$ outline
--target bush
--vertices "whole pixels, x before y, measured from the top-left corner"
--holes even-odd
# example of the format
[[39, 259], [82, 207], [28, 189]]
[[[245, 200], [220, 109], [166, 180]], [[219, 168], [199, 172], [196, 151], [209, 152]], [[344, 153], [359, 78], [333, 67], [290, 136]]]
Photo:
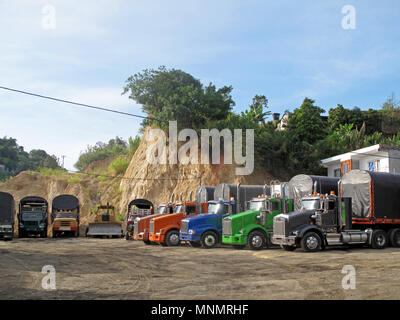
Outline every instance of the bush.
[[116, 159], [110, 164], [109, 169], [113, 174], [118, 175], [124, 174], [128, 167], [130, 162], [126, 157], [119, 157]]
[[44, 168], [40, 168], [39, 171], [42, 175], [49, 176], [59, 176], [67, 173], [67, 170], [59, 168], [57, 169]]
[[68, 184], [69, 183], [79, 183], [81, 182], [81, 178], [77, 175], [74, 175], [70, 177], [67, 179]]

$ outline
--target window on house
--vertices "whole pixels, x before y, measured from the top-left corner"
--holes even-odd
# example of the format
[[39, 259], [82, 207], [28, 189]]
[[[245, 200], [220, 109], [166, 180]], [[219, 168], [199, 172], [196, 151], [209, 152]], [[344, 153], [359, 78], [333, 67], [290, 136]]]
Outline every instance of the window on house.
[[334, 177], [341, 177], [341, 169], [339, 168], [337, 169], [335, 169], [334, 172]]
[[369, 171], [378, 172], [380, 171], [380, 160], [374, 160], [376, 161], [371, 161], [368, 163], [369, 169]]

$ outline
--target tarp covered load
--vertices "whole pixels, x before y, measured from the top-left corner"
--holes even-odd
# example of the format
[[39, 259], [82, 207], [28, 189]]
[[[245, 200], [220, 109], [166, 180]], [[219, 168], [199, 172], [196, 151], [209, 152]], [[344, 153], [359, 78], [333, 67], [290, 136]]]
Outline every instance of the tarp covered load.
[[14, 222], [14, 212], [15, 214], [14, 200], [12, 195], [8, 193], [4, 192], [0, 192], [0, 223], [5, 224], [11, 224], [11, 226]]
[[32, 203], [33, 204], [40, 204], [47, 207], [48, 205], [48, 203], [44, 198], [36, 196], [29, 196], [22, 198], [20, 201], [20, 206], [22, 206], [26, 204]]
[[352, 170], [344, 175], [342, 178], [342, 191], [341, 193], [342, 197], [352, 197], [352, 203], [353, 217], [360, 218], [368, 218], [373, 217], [377, 218], [400, 219], [400, 175], [380, 172], [372, 172], [360, 170]]
[[59, 210], [70, 210], [79, 209], [79, 201], [75, 196], [71, 195], [60, 195], [56, 197], [55, 197], [52, 202], [52, 209], [56, 211]]
[[195, 199], [196, 203], [206, 203], [211, 200], [214, 200], [214, 193], [216, 188], [213, 186], [199, 186], [196, 191]]
[[264, 194], [270, 196], [270, 187], [265, 185], [239, 185], [239, 196], [238, 193], [238, 185], [230, 184], [221, 184], [216, 187], [214, 194], [214, 200], [219, 200], [230, 201], [231, 198], [238, 202], [239, 206], [239, 212], [245, 210], [245, 205], [246, 201], [250, 201], [253, 198]]
[[[338, 188], [338, 184], [339, 178], [335, 178], [323, 176], [318, 176], [301, 174], [293, 177], [289, 182], [289, 198], [294, 200], [294, 209], [298, 211], [301, 207], [301, 201], [302, 197], [315, 192], [322, 194], [331, 193], [329, 192], [334, 191], [337, 195]], [[315, 183], [317, 188], [314, 190]]]
[[128, 205], [128, 211], [130, 211], [131, 207], [134, 206], [135, 206], [141, 209], [151, 209], [149, 208], [153, 207], [153, 203], [150, 201], [146, 199], [133, 199]]

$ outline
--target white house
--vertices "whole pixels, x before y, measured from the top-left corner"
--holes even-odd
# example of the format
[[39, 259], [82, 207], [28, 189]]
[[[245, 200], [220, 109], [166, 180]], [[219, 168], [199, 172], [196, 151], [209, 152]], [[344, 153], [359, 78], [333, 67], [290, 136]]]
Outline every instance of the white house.
[[340, 177], [345, 173], [351, 170], [356, 169], [381, 172], [398, 173], [400, 174], [400, 148], [398, 147], [382, 145], [376, 145], [339, 155], [329, 158], [321, 160], [323, 166], [327, 168], [329, 177]]

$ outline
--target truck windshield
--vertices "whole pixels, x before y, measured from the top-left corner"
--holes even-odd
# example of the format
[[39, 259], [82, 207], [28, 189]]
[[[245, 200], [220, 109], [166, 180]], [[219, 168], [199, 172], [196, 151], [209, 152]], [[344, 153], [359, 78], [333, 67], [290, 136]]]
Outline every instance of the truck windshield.
[[250, 203], [249, 210], [257, 210], [259, 211], [263, 209], [264, 205], [264, 201], [251, 201]]
[[58, 212], [60, 213], [56, 213], [56, 218], [75, 218], [74, 214], [71, 212]]
[[184, 207], [183, 205], [179, 205], [175, 207], [174, 212], [177, 213], [183, 213], [184, 211]]
[[314, 210], [319, 209], [320, 205], [320, 201], [317, 199], [313, 199], [307, 200], [303, 199], [302, 201], [302, 205], [300, 206], [306, 210]]
[[218, 203], [211, 203], [209, 204], [208, 205], [208, 213], [211, 214], [217, 214], [221, 212], [222, 210], [222, 204]]
[[22, 219], [41, 219], [43, 216], [43, 212], [39, 211], [34, 212], [30, 211], [28, 212], [23, 212], [22, 215]]
[[158, 209], [158, 213], [161, 214], [167, 213], [166, 212], [166, 206], [160, 206]]

